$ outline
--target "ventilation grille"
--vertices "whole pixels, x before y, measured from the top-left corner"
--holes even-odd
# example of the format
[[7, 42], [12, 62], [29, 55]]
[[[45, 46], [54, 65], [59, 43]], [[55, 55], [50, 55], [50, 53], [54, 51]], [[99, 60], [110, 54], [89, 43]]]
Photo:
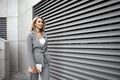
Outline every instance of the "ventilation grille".
[[7, 32], [6, 29], [7, 31], [6, 26], [6, 17], [0, 17], [0, 38], [2, 38], [6, 40], [7, 38]]
[[48, 42], [49, 52], [51, 56], [50, 71], [50, 75], [53, 79], [58, 80], [110, 80], [119, 80], [120, 78], [120, 0], [42, 0], [40, 3], [36, 4], [33, 8], [33, 16], [34, 16], [38, 15], [43, 17], [46, 21], [47, 25], [46, 27], [46, 31], [48, 36]]

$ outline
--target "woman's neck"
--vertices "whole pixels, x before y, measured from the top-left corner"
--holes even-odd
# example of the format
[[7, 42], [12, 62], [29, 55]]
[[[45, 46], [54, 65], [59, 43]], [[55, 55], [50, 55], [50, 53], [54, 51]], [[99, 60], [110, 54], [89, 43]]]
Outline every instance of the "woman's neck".
[[38, 33], [42, 33], [42, 30], [40, 30], [36, 28], [35, 32]]

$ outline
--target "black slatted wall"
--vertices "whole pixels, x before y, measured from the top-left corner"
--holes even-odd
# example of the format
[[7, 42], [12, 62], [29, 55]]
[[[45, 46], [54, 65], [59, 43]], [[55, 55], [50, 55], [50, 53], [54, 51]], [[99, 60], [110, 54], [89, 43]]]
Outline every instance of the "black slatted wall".
[[43, 0], [36, 4], [33, 8], [33, 16], [37, 15], [41, 16], [45, 19], [47, 26], [46, 25], [46, 30], [48, 37], [48, 42], [49, 52], [51, 57], [50, 70], [50, 76], [55, 80], [120, 80], [120, 0]]
[[6, 23], [6, 17], [0, 17], [0, 38], [7, 39], [7, 31], [6, 26], [7, 28]]

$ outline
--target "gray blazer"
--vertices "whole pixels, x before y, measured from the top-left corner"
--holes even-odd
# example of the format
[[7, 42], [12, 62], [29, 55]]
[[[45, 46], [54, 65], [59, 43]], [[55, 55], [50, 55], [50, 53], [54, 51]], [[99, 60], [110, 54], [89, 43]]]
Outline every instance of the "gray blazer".
[[41, 44], [37, 35], [34, 31], [32, 31], [28, 34], [27, 39], [27, 51], [29, 63], [29, 65], [32, 69], [33, 66], [34, 68], [36, 64], [42, 64], [42, 67], [44, 67], [46, 62], [46, 64], [49, 64], [50, 58], [49, 53], [48, 55], [47, 44], [47, 36], [45, 32], [43, 32], [43, 36], [45, 40], [45, 44], [43, 45]]

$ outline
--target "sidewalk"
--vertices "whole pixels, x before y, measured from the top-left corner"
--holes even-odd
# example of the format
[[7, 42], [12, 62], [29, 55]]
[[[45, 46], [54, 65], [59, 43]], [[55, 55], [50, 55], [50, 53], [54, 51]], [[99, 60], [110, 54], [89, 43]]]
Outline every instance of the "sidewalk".
[[[22, 73], [18, 72], [19, 73], [12, 73], [12, 75], [9, 80], [29, 80], [29, 77]], [[50, 78], [50, 80], [54, 80], [52, 79]], [[39, 80], [41, 80], [40, 78]]]
[[29, 80], [27, 76], [19, 72], [20, 73], [12, 73], [12, 77], [11, 75], [10, 80]]

